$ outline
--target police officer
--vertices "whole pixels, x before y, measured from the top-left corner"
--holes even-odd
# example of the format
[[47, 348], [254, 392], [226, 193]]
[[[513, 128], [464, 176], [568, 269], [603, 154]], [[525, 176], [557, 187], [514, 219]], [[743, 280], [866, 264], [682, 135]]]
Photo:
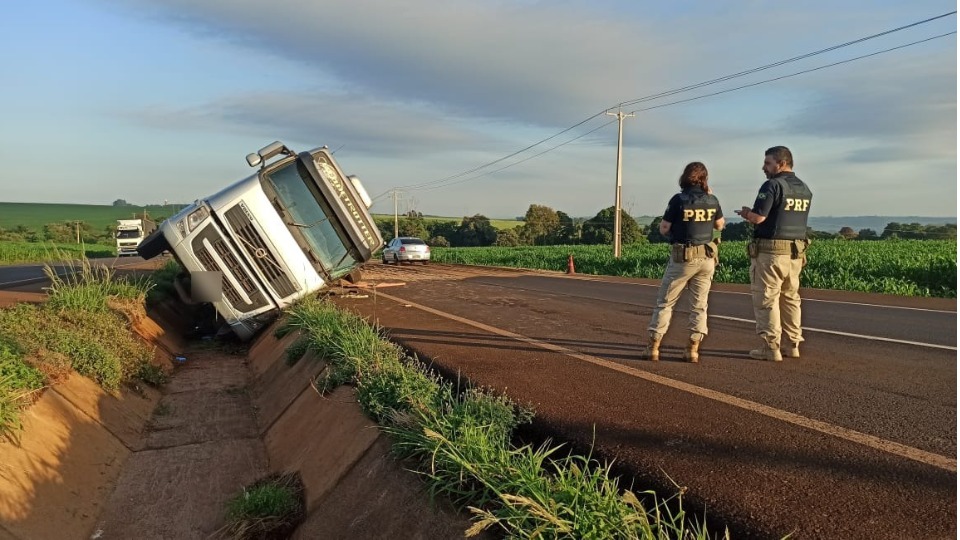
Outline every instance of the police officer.
[[[753, 241], [748, 245], [751, 263], [751, 286], [757, 333], [764, 339], [760, 348], [750, 351], [750, 357], [757, 359], [782, 361], [781, 345], [781, 332], [786, 333], [790, 343], [788, 357], [799, 358], [799, 345], [803, 340], [801, 330], [801, 300], [799, 294], [799, 275], [806, 262], [806, 252], [809, 242], [807, 235], [807, 224], [812, 194], [810, 188], [793, 173], [793, 159], [790, 150], [783, 146], [775, 146], [766, 150], [762, 169], [768, 180], [762, 185], [752, 208], [744, 206], [737, 214], [755, 225]], [[780, 308], [781, 299], [783, 303], [782, 316]]]
[[725, 221], [718, 201], [708, 186], [708, 171], [702, 162], [692, 162], [686, 166], [679, 180], [681, 192], [672, 197], [660, 223], [659, 232], [671, 240], [671, 254], [663, 277], [656, 304], [649, 327], [649, 343], [641, 353], [642, 358], [658, 361], [660, 343], [669, 326], [673, 308], [688, 283], [691, 295], [690, 335], [683, 359], [696, 363], [699, 359], [699, 347], [702, 339], [707, 333], [707, 300], [717, 262], [718, 244], [713, 241], [713, 231], [722, 229]]

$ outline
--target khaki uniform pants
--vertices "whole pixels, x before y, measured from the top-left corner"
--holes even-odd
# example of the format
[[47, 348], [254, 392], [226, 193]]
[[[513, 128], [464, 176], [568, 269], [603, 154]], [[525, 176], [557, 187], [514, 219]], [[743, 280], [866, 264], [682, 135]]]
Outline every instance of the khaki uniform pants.
[[678, 263], [671, 258], [668, 263], [659, 291], [657, 302], [648, 328], [651, 333], [661, 336], [666, 333], [670, 323], [673, 308], [688, 283], [691, 295], [691, 312], [689, 322], [689, 328], [693, 338], [699, 340], [708, 333], [707, 322], [707, 309], [708, 297], [715, 270], [715, 259], [708, 257]]
[[801, 301], [799, 293], [799, 279], [804, 259], [795, 259], [788, 255], [782, 255], [760, 252], [756, 258], [752, 258], [750, 271], [752, 296], [756, 322], [756, 331], [767, 343], [770, 348], [780, 348], [781, 332], [786, 334], [791, 343], [799, 343], [803, 341], [801, 329]]

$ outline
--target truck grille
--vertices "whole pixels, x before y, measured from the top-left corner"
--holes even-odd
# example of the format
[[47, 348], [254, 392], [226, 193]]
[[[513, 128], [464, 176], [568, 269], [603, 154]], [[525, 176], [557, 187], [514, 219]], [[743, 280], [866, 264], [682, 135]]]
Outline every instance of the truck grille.
[[[223, 293], [229, 303], [237, 310], [243, 312], [248, 312], [267, 305], [264, 295], [259, 289], [251, 276], [230, 250], [226, 242], [219, 234], [213, 226], [208, 226], [191, 242], [194, 252], [205, 270], [221, 272]], [[247, 303], [226, 276], [229, 272], [239, 284], [251, 302]], [[208, 250], [203, 240], [207, 241], [213, 248], [216, 254], [228, 268], [221, 268], [217, 261]]]
[[254, 226], [241, 203], [225, 212], [225, 216], [230, 226], [240, 239], [240, 243], [249, 256], [251, 261], [255, 264], [277, 295], [282, 298], [292, 295], [299, 289], [289, 278]]

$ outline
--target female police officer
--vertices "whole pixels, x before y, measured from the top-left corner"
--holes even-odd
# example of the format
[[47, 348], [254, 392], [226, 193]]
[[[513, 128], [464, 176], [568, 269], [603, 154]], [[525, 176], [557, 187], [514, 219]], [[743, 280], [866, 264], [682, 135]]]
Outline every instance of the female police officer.
[[721, 230], [725, 223], [719, 203], [708, 186], [708, 171], [702, 162], [692, 162], [686, 166], [679, 180], [681, 191], [670, 199], [659, 228], [661, 234], [668, 237], [671, 243], [670, 258], [663, 277], [656, 304], [648, 329], [650, 334], [648, 346], [641, 353], [642, 358], [658, 361], [660, 343], [669, 326], [673, 308], [685, 286], [689, 285], [691, 296], [690, 337], [683, 357], [690, 362], [699, 362], [699, 344], [707, 332], [707, 301], [717, 261], [717, 244], [713, 242], [713, 230]]

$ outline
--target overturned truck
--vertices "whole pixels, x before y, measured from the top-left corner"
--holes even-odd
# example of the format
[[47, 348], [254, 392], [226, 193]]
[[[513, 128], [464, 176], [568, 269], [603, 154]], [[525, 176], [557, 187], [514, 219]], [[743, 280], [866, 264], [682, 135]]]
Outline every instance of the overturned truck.
[[188, 303], [211, 302], [237, 336], [246, 340], [274, 318], [280, 309], [341, 279], [359, 280], [359, 265], [371, 259], [373, 253], [383, 246], [383, 240], [369, 212], [372, 201], [357, 177], [345, 175], [326, 147], [296, 153], [277, 141], [247, 156], [248, 165], [259, 168], [257, 173], [187, 207], [167, 220], [140, 244], [137, 251], [145, 260], [169, 250], [188, 275], [189, 283], [179, 278], [174, 284], [182, 299]]

